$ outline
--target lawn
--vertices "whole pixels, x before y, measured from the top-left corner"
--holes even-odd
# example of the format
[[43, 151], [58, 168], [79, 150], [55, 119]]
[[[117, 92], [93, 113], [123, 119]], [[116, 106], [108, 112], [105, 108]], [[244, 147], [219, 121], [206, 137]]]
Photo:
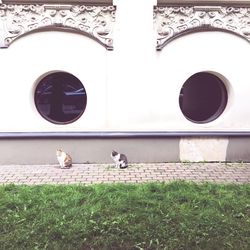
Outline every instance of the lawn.
[[125, 184], [84, 186], [78, 185], [62, 185], [22, 186], [12, 185], [0, 186], [0, 249], [7, 249], [91, 249], [193, 249], [249, 249], [250, 245], [250, 185], [234, 185], [200, 184], [181, 182], [175, 182], [167, 184], [158, 183], [131, 185]]

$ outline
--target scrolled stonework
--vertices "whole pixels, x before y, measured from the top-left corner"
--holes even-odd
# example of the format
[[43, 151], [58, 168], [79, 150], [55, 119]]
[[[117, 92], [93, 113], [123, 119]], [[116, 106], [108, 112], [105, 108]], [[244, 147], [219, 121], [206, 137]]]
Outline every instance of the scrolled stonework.
[[157, 50], [161, 50], [168, 43], [174, 39], [184, 34], [198, 31], [203, 30], [222, 30], [234, 33], [250, 41], [250, 7], [239, 7], [217, 6], [169, 6], [165, 7], [155, 6], [154, 9], [154, 22], [155, 28], [157, 32]]
[[54, 29], [71, 30], [92, 37], [104, 46], [109, 50], [113, 50], [113, 41], [112, 37], [113, 29], [113, 25], [115, 21], [115, 14], [116, 10], [115, 6], [96, 6], [74, 5], [57, 5], [53, 4], [49, 5], [34, 5], [32, 4], [22, 5], [0, 4], [0, 48], [7, 48], [13, 41], [19, 37], [32, 31], [35, 31], [43, 29], [48, 30]]

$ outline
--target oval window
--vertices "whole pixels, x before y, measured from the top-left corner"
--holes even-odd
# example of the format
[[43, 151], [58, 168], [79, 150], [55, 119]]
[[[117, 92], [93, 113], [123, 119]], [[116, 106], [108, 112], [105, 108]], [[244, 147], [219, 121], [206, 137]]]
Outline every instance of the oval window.
[[228, 97], [227, 90], [224, 83], [220, 78], [213, 74], [208, 72], [200, 72], [191, 76], [184, 84], [180, 92], [179, 98], [179, 102], [180, 108], [184, 116], [189, 120], [196, 123], [207, 123], [212, 121], [218, 118], [223, 112], [227, 104]]
[[55, 72], [45, 76], [39, 81], [37, 86], [35, 90], [35, 104], [38, 111], [42, 117], [49, 121], [53, 123], [60, 124], [64, 124], [71, 123], [79, 119], [84, 112], [86, 107], [87, 101], [87, 97], [85, 89], [83, 85], [80, 80], [73, 75], [66, 72]]

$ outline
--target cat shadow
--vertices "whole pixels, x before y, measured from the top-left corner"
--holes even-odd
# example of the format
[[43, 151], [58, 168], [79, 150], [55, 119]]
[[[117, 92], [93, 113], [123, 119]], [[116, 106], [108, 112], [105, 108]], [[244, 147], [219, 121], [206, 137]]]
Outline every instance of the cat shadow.
[[59, 169], [64, 169], [62, 170], [67, 169], [71, 169], [72, 167], [73, 166], [69, 167], [61, 167], [57, 165], [55, 166], [54, 167], [54, 168]]

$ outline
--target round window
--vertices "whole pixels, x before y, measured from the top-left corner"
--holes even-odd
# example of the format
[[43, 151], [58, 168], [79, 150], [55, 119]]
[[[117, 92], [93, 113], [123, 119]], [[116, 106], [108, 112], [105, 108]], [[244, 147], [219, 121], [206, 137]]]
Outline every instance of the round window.
[[85, 89], [83, 85], [80, 80], [71, 74], [64, 72], [55, 72], [45, 76], [39, 81], [37, 86], [35, 90], [35, 104], [38, 111], [45, 119], [53, 123], [60, 124], [64, 124], [71, 123], [75, 121], [82, 116], [85, 110], [87, 102], [87, 97]]
[[228, 97], [226, 88], [223, 81], [220, 78], [213, 74], [208, 72], [200, 72], [193, 75], [186, 81], [182, 87], [179, 98], [179, 102], [180, 108], [185, 117], [189, 120], [196, 123], [206, 123], [210, 122], [214, 120], [220, 116], [224, 110], [227, 104]]

